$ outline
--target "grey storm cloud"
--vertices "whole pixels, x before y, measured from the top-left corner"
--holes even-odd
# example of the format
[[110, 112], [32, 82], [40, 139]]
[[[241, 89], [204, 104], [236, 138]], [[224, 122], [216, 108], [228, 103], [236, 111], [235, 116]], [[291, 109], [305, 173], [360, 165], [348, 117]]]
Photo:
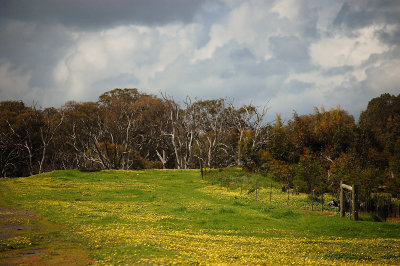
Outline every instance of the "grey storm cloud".
[[295, 62], [303, 62], [309, 60], [308, 45], [302, 41], [298, 38], [294, 36], [275, 36], [270, 38], [271, 49], [276, 57], [284, 61]]
[[123, 24], [130, 24], [134, 23], [139, 24], [154, 25], [177, 21], [188, 22], [192, 20], [195, 14], [204, 1], [200, 0], [133, 0], [83, 0], [69, 0], [65, 1], [57, 0], [17, 0], [13, 1], [7, 0], [1, 2], [0, 14], [0, 18], [5, 19], [10, 19], [49, 24], [50, 23], [58, 23], [67, 26], [81, 28], [97, 28], [113, 26]]
[[324, 71], [324, 75], [329, 76], [343, 75], [348, 72], [353, 70], [354, 68], [354, 67], [346, 65], [347, 66], [334, 67], [327, 69], [329, 70]]
[[30, 26], [25, 24], [13, 23], [8, 23], [4, 24], [0, 24], [2, 39], [0, 43], [0, 58], [9, 62], [14, 67], [20, 67], [22, 71], [28, 71], [32, 70], [32, 77], [30, 81], [30, 86], [43, 86], [49, 82], [51, 71], [55, 63], [65, 52], [73, 42], [70, 37], [65, 32], [62, 28], [46, 25], [38, 25]]
[[313, 67], [310, 62], [310, 57], [308, 48], [309, 44], [306, 40], [301, 40], [295, 36], [274, 36], [269, 39], [272, 52], [277, 60], [282, 62], [286, 64], [288, 68], [293, 68], [299, 71], [310, 71]]
[[398, 1], [388, 0], [379, 0], [381, 1], [373, 0], [360, 0], [354, 1], [344, 2], [333, 23], [333, 25], [338, 26], [349, 28], [351, 29], [365, 27], [374, 24], [399, 24], [400, 18], [400, 6]]
[[[398, 45], [400, 42], [400, 27], [399, 25], [395, 25], [396, 29], [394, 31], [388, 32], [387, 30], [383, 29], [377, 31], [377, 35], [381, 41], [390, 45]], [[400, 16], [399, 19], [400, 21]]]

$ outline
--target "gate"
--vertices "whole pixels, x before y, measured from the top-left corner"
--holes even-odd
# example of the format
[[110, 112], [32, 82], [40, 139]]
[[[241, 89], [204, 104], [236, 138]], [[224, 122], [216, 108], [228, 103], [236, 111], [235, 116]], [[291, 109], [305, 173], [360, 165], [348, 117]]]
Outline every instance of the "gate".
[[351, 211], [353, 215], [354, 219], [354, 220], [358, 220], [358, 205], [359, 207], [358, 200], [358, 186], [356, 185], [350, 186], [342, 183], [344, 182], [340, 181], [340, 215], [341, 217], [345, 217], [345, 210], [344, 206], [345, 204], [344, 189], [346, 189], [352, 192], [352, 198]]

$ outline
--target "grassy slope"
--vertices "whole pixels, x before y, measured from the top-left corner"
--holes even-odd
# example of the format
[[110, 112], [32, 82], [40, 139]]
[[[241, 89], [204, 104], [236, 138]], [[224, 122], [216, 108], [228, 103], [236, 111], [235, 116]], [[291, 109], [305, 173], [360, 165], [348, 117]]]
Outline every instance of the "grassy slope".
[[33, 210], [55, 222], [66, 225], [70, 230], [65, 237], [77, 239], [93, 251], [92, 256], [100, 263], [146, 263], [150, 262], [161, 263], [272, 263], [367, 263], [400, 264], [400, 225], [362, 221], [356, 222], [335, 216], [328, 216], [304, 210], [309, 207], [304, 195], [292, 196], [288, 204], [286, 194], [280, 193], [277, 187], [273, 189], [273, 202], [269, 202], [269, 190], [260, 192], [256, 202], [254, 193], [250, 195], [240, 193], [240, 187], [235, 190], [220, 189], [218, 185], [211, 185], [201, 180], [199, 172], [194, 170], [149, 170], [147, 171], [105, 171], [94, 173], [84, 173], [77, 171], [57, 171], [27, 178], [0, 180], [0, 192], [7, 204]]

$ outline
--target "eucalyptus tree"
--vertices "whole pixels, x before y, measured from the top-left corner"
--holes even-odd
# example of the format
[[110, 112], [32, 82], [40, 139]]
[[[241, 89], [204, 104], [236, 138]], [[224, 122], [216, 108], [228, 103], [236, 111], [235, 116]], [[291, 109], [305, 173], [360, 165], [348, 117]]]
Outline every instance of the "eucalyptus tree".
[[65, 113], [65, 116], [63, 128], [66, 135], [66, 142], [71, 149], [71, 153], [73, 154], [73, 158], [65, 158], [70, 164], [73, 160], [73, 166], [78, 168], [85, 167], [98, 167], [104, 169], [109, 167], [100, 148], [99, 144], [103, 134], [102, 127], [99, 125], [101, 120], [98, 103], [92, 102], [85, 102], [79, 103], [71, 101], [66, 103], [62, 108]]
[[193, 150], [194, 144], [198, 137], [200, 130], [197, 110], [188, 96], [183, 103], [185, 108], [182, 108], [170, 97], [163, 95], [167, 108], [168, 115], [166, 128], [164, 128], [163, 135], [168, 138], [172, 147], [175, 160], [175, 164], [178, 169], [186, 169], [190, 167], [193, 157]]
[[137, 102], [142, 96], [137, 89], [115, 89], [101, 95], [98, 102], [102, 116], [101, 124], [104, 134], [101, 143], [102, 150], [111, 168], [118, 169], [128, 169], [132, 167], [134, 162], [133, 157], [136, 151], [140, 149], [140, 141], [137, 139], [141, 137], [137, 134], [140, 125], [139, 120], [141, 109]]
[[9, 101], [0, 103], [0, 110], [1, 116], [0, 120], [1, 136], [0, 145], [2, 149], [1, 155], [1, 169], [3, 177], [8, 173], [12, 175], [30, 175], [42, 172], [44, 167], [47, 162], [45, 159], [48, 154], [48, 147], [52, 141], [54, 134], [60, 123], [53, 127], [51, 123], [55, 120], [46, 115], [50, 114], [34, 107], [27, 107], [24, 103], [20, 102]]
[[[42, 173], [44, 169], [46, 163], [49, 165], [54, 164], [54, 162], [56, 159], [52, 154], [56, 153], [56, 143], [54, 143], [55, 134], [59, 133], [59, 129], [63, 122], [64, 118], [64, 114], [61, 109], [60, 111], [54, 108], [47, 108], [42, 111], [43, 125], [39, 129], [40, 133], [41, 145], [41, 158], [39, 162], [38, 161], [39, 167], [38, 173]], [[52, 167], [48, 166], [48, 170], [56, 168], [57, 167]], [[49, 148], [52, 146], [52, 150], [49, 155]], [[48, 156], [47, 163], [45, 160]]]
[[268, 110], [268, 102], [261, 108], [257, 107], [251, 104], [247, 106], [245, 105], [240, 108], [236, 114], [235, 123], [236, 128], [239, 132], [238, 164], [245, 168], [252, 171], [261, 165], [261, 152], [265, 149], [268, 136], [268, 125], [265, 123], [264, 118]]
[[244, 140], [245, 136], [245, 132], [250, 129], [250, 121], [255, 111], [255, 107], [252, 105], [244, 105], [238, 109], [236, 109], [232, 103], [229, 109], [231, 112], [231, 118], [234, 126], [238, 134], [238, 140], [237, 142], [238, 144], [236, 160], [237, 160], [237, 165], [241, 165], [242, 164], [241, 160], [242, 156], [242, 144]]
[[23, 141], [24, 136], [22, 130], [18, 129], [16, 124], [20, 123], [19, 119], [21, 114], [22, 114], [29, 110], [22, 101], [5, 101], [0, 103], [0, 168], [2, 177], [24, 175], [29, 174], [22, 169], [28, 169], [27, 160], [25, 153], [25, 149]]
[[229, 165], [232, 160], [233, 150], [228, 137], [232, 134], [233, 123], [231, 114], [229, 111], [229, 105], [227, 104], [225, 99], [218, 99], [214, 100], [201, 100], [197, 101], [192, 105], [197, 114], [198, 124], [200, 128], [199, 136], [196, 140], [196, 144], [198, 152], [198, 156], [204, 163], [204, 165], [210, 168], [221, 167]]

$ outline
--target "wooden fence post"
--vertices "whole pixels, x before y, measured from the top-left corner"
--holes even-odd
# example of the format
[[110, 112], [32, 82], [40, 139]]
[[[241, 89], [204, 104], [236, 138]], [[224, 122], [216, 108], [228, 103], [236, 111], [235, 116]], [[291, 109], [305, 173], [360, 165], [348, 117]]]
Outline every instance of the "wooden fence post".
[[347, 189], [351, 191], [352, 193], [352, 204], [350, 214], [350, 219], [352, 215], [353, 217], [353, 219], [357, 221], [358, 219], [358, 209], [359, 205], [358, 198], [358, 185], [354, 185], [350, 186], [345, 184], [344, 185], [342, 181], [340, 181], [340, 216], [343, 217], [345, 216], [344, 203], [345, 203], [344, 198], [344, 193], [343, 189]]
[[343, 186], [342, 188], [343, 183], [341, 179], [340, 184], [340, 217], [344, 217], [345, 216], [344, 201], [344, 197]]
[[357, 185], [353, 185], [352, 196], [352, 208], [354, 220], [356, 220], [357, 222], [358, 218], [358, 187]]

